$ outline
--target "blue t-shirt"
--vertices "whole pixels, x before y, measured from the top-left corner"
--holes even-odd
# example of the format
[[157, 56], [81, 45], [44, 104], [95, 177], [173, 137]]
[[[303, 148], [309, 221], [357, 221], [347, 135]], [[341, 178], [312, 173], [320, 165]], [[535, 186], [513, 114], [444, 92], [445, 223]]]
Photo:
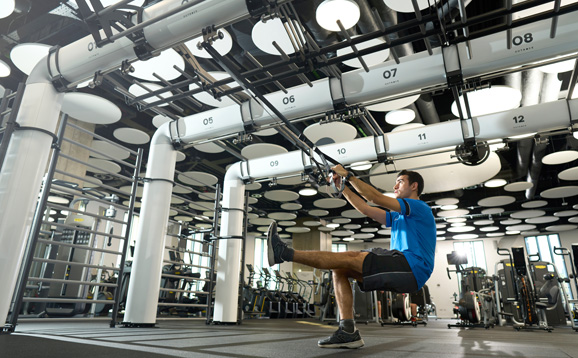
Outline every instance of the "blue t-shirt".
[[397, 250], [403, 252], [414, 274], [419, 288], [421, 288], [430, 277], [434, 266], [434, 261], [436, 241], [436, 226], [434, 217], [430, 207], [421, 200], [409, 199], [397, 199], [400, 205], [401, 212], [386, 212], [386, 226], [392, 228], [391, 233], [391, 237], [390, 250]]

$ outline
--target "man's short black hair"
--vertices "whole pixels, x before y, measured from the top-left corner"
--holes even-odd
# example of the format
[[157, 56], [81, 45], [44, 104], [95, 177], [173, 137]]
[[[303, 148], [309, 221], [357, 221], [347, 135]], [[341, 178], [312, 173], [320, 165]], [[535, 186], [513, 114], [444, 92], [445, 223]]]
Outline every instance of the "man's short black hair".
[[417, 193], [419, 197], [422, 193], [424, 188], [424, 180], [423, 178], [418, 172], [406, 170], [402, 170], [398, 175], [398, 177], [404, 175], [408, 177], [409, 184], [417, 183], [418, 184], [418, 188]]

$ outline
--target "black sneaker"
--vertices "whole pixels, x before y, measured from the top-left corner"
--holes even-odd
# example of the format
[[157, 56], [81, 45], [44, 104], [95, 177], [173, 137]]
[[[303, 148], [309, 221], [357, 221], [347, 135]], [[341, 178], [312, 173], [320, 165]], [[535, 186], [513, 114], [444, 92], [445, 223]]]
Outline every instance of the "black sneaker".
[[331, 336], [327, 338], [318, 341], [318, 346], [322, 348], [359, 348], [364, 346], [364, 342], [360, 335], [359, 329], [352, 333], [344, 332], [340, 326], [339, 329]]
[[286, 261], [281, 258], [283, 251], [288, 247], [280, 238], [277, 232], [277, 225], [274, 220], [270, 225], [268, 229], [267, 235], [268, 253], [268, 260], [269, 266], [273, 266], [280, 263]]

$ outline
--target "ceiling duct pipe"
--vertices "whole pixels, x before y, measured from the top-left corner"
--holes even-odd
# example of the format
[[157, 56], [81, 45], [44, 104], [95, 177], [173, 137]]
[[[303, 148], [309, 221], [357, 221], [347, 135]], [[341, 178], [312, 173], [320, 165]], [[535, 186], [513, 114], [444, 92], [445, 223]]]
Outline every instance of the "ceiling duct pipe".
[[528, 173], [527, 177], [527, 181], [533, 184], [533, 186], [525, 191], [525, 195], [527, 200], [533, 200], [538, 186], [541, 172], [543, 164], [542, 165], [542, 160], [546, 153], [547, 146], [548, 144], [544, 142], [538, 142], [534, 141], [534, 148]]
[[[384, 4], [383, 0], [369, 0], [370, 4], [375, 8], [383, 21], [383, 25], [387, 28], [394, 26], [398, 24], [398, 13], [388, 7]], [[394, 47], [394, 50], [400, 58], [406, 56], [410, 55], [414, 53], [413, 47], [411, 43], [405, 43]], [[397, 33], [393, 33], [388, 35], [389, 40], [396, 40], [400, 38], [400, 37]], [[406, 35], [404, 32], [400, 35]], [[393, 58], [391, 54], [389, 58]]]
[[[526, 95], [534, 100], [538, 103], [545, 103], [555, 101], [558, 99], [562, 82], [558, 78], [558, 73], [544, 73], [538, 69], [534, 69], [525, 72], [528, 77], [534, 77], [534, 81], [529, 80], [525, 83], [528, 87], [524, 86], [523, 101]], [[529, 157], [527, 162], [530, 163], [527, 174], [527, 181], [533, 184], [532, 188], [527, 189], [525, 193], [527, 199], [533, 199], [535, 195], [539, 182], [543, 166], [542, 159], [546, 152], [547, 144], [543, 143], [537, 143], [530, 138], [524, 140], [529, 141], [533, 144], [533, 151], [531, 157], [531, 162]]]
[[428, 94], [422, 94], [416, 101], [415, 103], [421, 115], [422, 120], [424, 124], [428, 125], [430, 124], [439, 123], [440, 121], [439, 115], [434, 102], [432, 95]]

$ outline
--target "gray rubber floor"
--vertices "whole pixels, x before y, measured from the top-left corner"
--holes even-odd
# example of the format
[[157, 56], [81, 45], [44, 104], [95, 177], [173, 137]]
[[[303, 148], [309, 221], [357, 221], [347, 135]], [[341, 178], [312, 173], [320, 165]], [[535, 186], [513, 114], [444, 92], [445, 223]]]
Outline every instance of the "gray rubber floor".
[[446, 327], [454, 320], [430, 320], [427, 326], [381, 326], [375, 323], [357, 325], [365, 342], [365, 347], [355, 350], [322, 349], [317, 347], [317, 340], [331, 334], [337, 328], [314, 320], [245, 320], [241, 325], [224, 326], [220, 325], [208, 325], [199, 321], [160, 321], [157, 328], [109, 328], [107, 322], [52, 322], [30, 323], [20, 322], [15, 333], [0, 336], [0, 357], [152, 357], [170, 356], [180, 357], [319, 357], [339, 355], [371, 357], [419, 357], [423, 358], [444, 357], [578, 357], [578, 333], [566, 327], [559, 327], [550, 333], [543, 331], [516, 331], [511, 327], [498, 327], [486, 330], [482, 328], [469, 329]]

